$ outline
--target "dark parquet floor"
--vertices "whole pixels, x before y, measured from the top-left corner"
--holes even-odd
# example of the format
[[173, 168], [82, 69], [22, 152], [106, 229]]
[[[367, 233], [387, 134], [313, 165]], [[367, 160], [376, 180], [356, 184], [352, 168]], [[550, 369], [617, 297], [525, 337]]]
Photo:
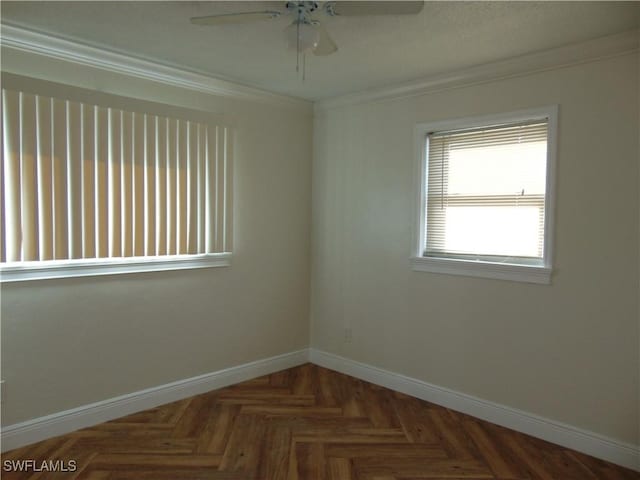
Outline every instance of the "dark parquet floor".
[[477, 419], [415, 398], [310, 364], [301, 366], [142, 412], [5, 453], [1, 461], [28, 459], [74, 461], [78, 464], [76, 472], [3, 472], [2, 479], [124, 480], [387, 480], [445, 479], [556, 480], [639, 480], [638, 473]]

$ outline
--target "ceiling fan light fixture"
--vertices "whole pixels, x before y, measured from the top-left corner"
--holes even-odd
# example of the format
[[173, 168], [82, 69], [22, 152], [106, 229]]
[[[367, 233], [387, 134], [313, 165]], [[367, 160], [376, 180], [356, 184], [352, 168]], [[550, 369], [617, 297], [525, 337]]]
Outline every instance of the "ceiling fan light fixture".
[[316, 27], [310, 23], [304, 22], [294, 22], [285, 29], [286, 40], [290, 49], [295, 50], [299, 50], [299, 52], [307, 52], [313, 50], [318, 46], [320, 39], [320, 33]]

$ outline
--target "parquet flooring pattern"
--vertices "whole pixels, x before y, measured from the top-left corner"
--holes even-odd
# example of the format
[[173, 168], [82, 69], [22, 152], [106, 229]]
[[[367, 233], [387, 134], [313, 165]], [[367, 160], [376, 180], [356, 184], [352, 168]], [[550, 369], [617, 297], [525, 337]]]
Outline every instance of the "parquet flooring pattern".
[[412, 480], [420, 479], [581, 480], [599, 479], [616, 480], [640, 479], [639, 474], [573, 451], [314, 365], [307, 364], [298, 367], [145, 411], [8, 452], [2, 456], [2, 460], [76, 460], [79, 469], [73, 473], [29, 472], [3, 472], [2, 479], [129, 480]]

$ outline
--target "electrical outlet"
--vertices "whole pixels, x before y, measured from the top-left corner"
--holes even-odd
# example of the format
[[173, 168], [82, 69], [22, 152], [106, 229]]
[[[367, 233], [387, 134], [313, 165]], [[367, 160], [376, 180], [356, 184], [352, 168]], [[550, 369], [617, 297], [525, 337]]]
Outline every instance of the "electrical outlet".
[[1, 380], [0, 383], [0, 404], [4, 404], [6, 399], [6, 384], [4, 380]]
[[352, 341], [352, 331], [351, 327], [345, 327], [344, 332], [344, 342], [347, 343], [351, 343]]

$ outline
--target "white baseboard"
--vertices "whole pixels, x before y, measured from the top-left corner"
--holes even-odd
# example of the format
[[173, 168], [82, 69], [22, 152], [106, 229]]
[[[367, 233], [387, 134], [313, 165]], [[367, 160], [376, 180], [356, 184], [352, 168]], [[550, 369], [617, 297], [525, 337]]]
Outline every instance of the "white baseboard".
[[329, 353], [310, 348], [309, 358], [312, 363], [379, 385], [503, 426], [625, 467], [640, 471], [640, 448], [635, 445], [620, 442], [600, 435], [509, 407], [481, 399], [382, 369]]
[[308, 362], [308, 348], [260, 360], [159, 386], [116, 397], [1, 428], [1, 451], [3, 452], [87, 427], [161, 405], [289, 368]]
[[587, 431], [509, 407], [491, 402], [326, 352], [314, 349], [304, 349], [143, 390], [5, 427], [1, 434], [1, 452], [6, 451], [161, 405], [306, 363], [310, 361], [315, 364], [449, 408], [620, 465], [640, 471], [640, 447], [624, 443]]

